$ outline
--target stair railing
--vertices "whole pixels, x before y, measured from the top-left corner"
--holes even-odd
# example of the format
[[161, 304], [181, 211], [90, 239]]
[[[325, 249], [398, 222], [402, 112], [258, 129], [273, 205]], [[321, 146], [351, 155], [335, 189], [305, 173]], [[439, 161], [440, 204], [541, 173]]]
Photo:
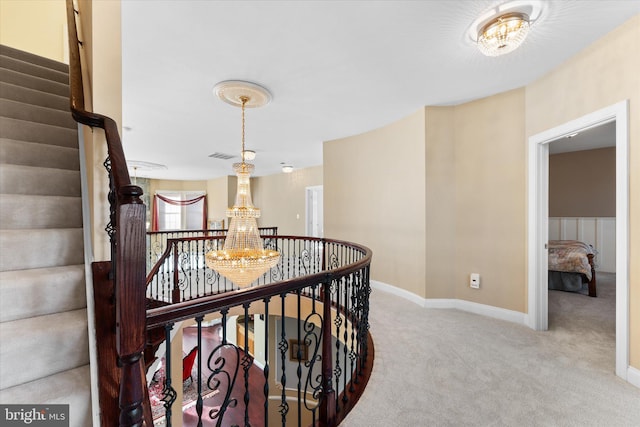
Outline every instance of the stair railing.
[[[145, 231], [145, 207], [141, 199], [143, 193], [140, 187], [131, 184], [130, 178], [116, 122], [112, 118], [85, 110], [84, 87], [81, 68], [80, 44], [78, 37], [76, 15], [80, 12], [74, 9], [73, 0], [66, 0], [69, 43], [70, 79], [70, 108], [74, 119], [81, 124], [104, 130], [106, 140], [108, 156], [104, 163], [109, 177], [109, 191], [110, 217], [106, 230], [110, 238], [111, 252], [110, 266], [93, 264], [94, 275], [101, 271], [106, 271], [108, 275], [102, 284], [113, 286], [115, 306], [115, 346], [119, 370], [109, 367], [115, 378], [104, 378], [104, 373], [100, 372], [100, 381], [114, 382], [110, 398], [119, 400], [119, 426], [143, 426], [146, 414], [149, 426], [150, 416], [144, 408], [146, 384], [142, 355], [145, 343], [145, 269], [146, 238]], [[102, 411], [108, 410], [110, 404], [105, 402], [101, 391], [100, 402]], [[103, 425], [115, 425], [115, 420], [107, 420], [102, 415]]]

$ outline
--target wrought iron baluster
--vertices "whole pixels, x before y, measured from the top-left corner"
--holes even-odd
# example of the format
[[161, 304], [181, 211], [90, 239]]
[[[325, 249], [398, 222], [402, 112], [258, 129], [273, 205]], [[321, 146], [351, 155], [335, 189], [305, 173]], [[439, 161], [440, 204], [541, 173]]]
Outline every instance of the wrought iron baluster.
[[280, 295], [281, 303], [281, 336], [279, 344], [279, 348], [281, 357], [281, 383], [282, 389], [281, 402], [279, 406], [279, 411], [281, 415], [282, 426], [286, 427], [286, 419], [289, 408], [286, 398], [286, 375], [285, 371], [286, 361], [286, 355], [288, 348], [288, 343], [286, 338], [285, 321], [286, 317], [285, 306], [285, 302], [286, 294], [284, 293]]
[[196, 411], [198, 418], [197, 427], [203, 427], [202, 418], [203, 408], [202, 385], [202, 349], [203, 351], [202, 342], [202, 327], [203, 315], [195, 318], [197, 325], [197, 392]]
[[172, 387], [171, 352], [171, 331], [174, 325], [173, 323], [165, 324], [165, 380], [162, 392], [164, 398], [160, 399], [164, 402], [165, 412], [166, 426], [171, 427], [172, 423], [172, 406], [177, 397], [177, 391]]
[[[342, 370], [340, 363], [340, 333], [342, 322], [342, 318], [340, 312], [336, 310], [336, 315], [334, 319], [334, 324], [336, 327], [336, 340], [335, 361], [334, 374], [336, 387], [339, 387]], [[340, 288], [339, 284], [342, 279], [334, 279], [331, 284], [331, 295], [335, 295], [335, 301], [336, 307], [340, 307]], [[336, 390], [335, 398], [336, 400], [336, 411], [340, 412], [339, 395]]]
[[264, 315], [265, 323], [264, 356], [265, 360], [263, 372], [264, 376], [264, 383], [263, 390], [265, 399], [264, 408], [264, 423], [265, 427], [268, 427], [269, 413], [269, 352], [269, 329], [270, 325], [269, 310], [269, 306], [270, 298], [268, 297], [264, 299]]
[[[320, 353], [320, 347], [323, 334], [324, 321], [321, 315], [316, 310], [315, 300], [314, 299], [311, 312], [305, 319], [303, 327], [305, 333], [303, 341], [309, 348], [310, 356], [305, 363], [307, 370], [307, 376], [305, 381], [304, 398], [304, 407], [311, 412], [313, 421], [312, 425], [315, 425], [317, 416], [317, 410], [320, 402], [323, 397], [322, 389], [323, 385], [322, 380], [322, 373], [315, 375], [315, 369], [322, 360]], [[318, 285], [312, 286], [314, 294]], [[311, 394], [313, 402], [307, 398]], [[321, 326], [316, 326], [316, 323]]]
[[296, 337], [298, 345], [296, 354], [297, 364], [296, 374], [297, 376], [297, 396], [298, 418], [298, 426], [302, 425], [302, 363], [302, 345], [304, 344], [302, 340], [300, 327], [301, 311], [301, 298], [300, 291], [299, 289], [295, 292], [296, 298], [297, 311], [296, 324]]
[[249, 417], [249, 405], [250, 401], [249, 384], [249, 370], [253, 363], [253, 358], [249, 352], [249, 311], [250, 303], [243, 304], [244, 314], [244, 350], [242, 358], [242, 364], [244, 372], [244, 382], [245, 390], [244, 397], [245, 411], [244, 415], [245, 419], [245, 426], [250, 426]]

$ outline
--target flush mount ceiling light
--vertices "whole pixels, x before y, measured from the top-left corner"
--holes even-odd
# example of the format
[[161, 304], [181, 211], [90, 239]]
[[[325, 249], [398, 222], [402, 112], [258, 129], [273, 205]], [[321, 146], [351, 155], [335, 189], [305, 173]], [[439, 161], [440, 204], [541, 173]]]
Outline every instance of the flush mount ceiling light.
[[250, 173], [254, 170], [254, 165], [246, 162], [248, 150], [245, 150], [245, 107], [261, 107], [270, 101], [271, 95], [267, 90], [256, 84], [242, 81], [227, 81], [217, 84], [213, 92], [222, 100], [232, 105], [242, 107], [241, 162], [232, 165], [237, 176], [237, 191], [234, 206], [227, 210], [227, 216], [231, 218], [223, 249], [210, 251], [205, 256], [207, 266], [223, 275], [240, 287], [246, 287], [277, 264], [280, 258], [279, 252], [265, 249], [257, 227], [256, 218], [260, 217], [260, 210], [252, 204], [250, 188]]
[[293, 166], [289, 165], [282, 165], [282, 169], [281, 167], [283, 173], [292, 173], [293, 171]]
[[538, 1], [512, 1], [500, 5], [492, 9], [474, 21], [468, 32], [469, 36], [477, 45], [480, 51], [485, 55], [494, 57], [512, 52], [522, 44], [526, 37], [532, 24], [539, 19], [542, 13], [542, 3]]
[[478, 47], [482, 53], [488, 56], [497, 56], [511, 52], [521, 45], [525, 39], [529, 31], [529, 18], [526, 14], [518, 13], [509, 13], [499, 16], [485, 25], [478, 34]]

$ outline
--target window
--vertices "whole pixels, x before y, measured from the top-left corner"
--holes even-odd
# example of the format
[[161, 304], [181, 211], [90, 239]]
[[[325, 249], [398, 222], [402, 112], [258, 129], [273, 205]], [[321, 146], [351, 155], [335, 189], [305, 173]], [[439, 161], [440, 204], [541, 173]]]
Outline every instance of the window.
[[157, 192], [154, 198], [154, 231], [173, 230], [199, 230], [206, 229], [207, 207], [206, 195], [202, 192]]

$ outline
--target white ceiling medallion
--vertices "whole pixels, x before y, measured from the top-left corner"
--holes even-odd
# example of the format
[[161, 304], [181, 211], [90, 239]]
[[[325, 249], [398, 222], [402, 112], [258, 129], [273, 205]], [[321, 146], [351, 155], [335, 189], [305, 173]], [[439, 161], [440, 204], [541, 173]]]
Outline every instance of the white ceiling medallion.
[[537, 0], [522, 1], [518, 0], [504, 3], [485, 12], [473, 22], [467, 32], [468, 37], [479, 49], [484, 55], [495, 57], [514, 51], [522, 44], [526, 37], [532, 24], [538, 20], [542, 14], [544, 6], [544, 2]]
[[243, 105], [247, 108], [254, 108], [266, 105], [272, 100], [272, 95], [267, 89], [255, 83], [239, 80], [227, 80], [214, 85], [213, 92], [218, 98], [227, 103], [237, 107], [242, 107], [242, 98], [245, 97], [249, 100]]

